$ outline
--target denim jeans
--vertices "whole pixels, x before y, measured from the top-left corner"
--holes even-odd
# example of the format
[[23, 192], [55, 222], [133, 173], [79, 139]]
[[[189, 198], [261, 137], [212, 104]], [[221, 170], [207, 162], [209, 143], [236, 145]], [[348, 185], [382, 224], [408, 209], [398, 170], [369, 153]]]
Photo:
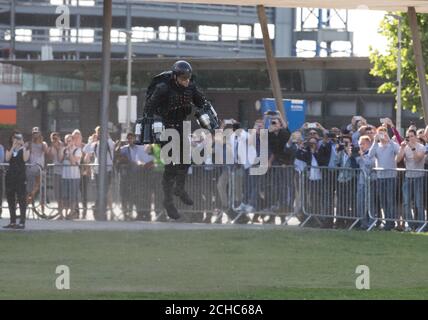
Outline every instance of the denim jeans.
[[394, 228], [395, 224], [394, 220], [396, 220], [396, 208], [397, 204], [396, 197], [396, 178], [377, 178], [377, 184], [379, 193], [379, 197], [380, 205], [384, 212], [384, 218], [387, 219], [385, 226], [385, 229], [389, 229]]
[[[403, 204], [405, 212], [405, 217], [406, 221], [417, 220], [424, 220], [424, 207], [423, 203], [424, 189], [424, 177], [412, 178], [408, 178], [406, 177], [402, 188], [403, 194]], [[410, 228], [414, 228], [418, 226], [418, 224], [413, 222], [408, 222]], [[414, 216], [412, 216], [412, 208], [411, 203], [413, 198], [414, 202]]]
[[[367, 184], [358, 184], [357, 189], [357, 214], [361, 221], [361, 228], [367, 228], [375, 221], [369, 216], [376, 217], [375, 206], [375, 196], [374, 192], [375, 182], [370, 180], [370, 191]], [[371, 194], [368, 193], [371, 191]], [[369, 214], [370, 211], [370, 216]]]
[[260, 176], [258, 175], [251, 175], [248, 168], [245, 171], [245, 180], [244, 178], [245, 184], [245, 198], [244, 203], [251, 205], [253, 207], [258, 210], [260, 209]]

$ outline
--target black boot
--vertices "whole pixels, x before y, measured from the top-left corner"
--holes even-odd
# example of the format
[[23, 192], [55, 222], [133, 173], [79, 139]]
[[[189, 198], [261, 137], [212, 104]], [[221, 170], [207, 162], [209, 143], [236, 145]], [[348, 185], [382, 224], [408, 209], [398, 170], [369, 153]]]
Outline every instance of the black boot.
[[177, 175], [175, 181], [176, 179], [176, 186], [174, 191], [174, 195], [179, 197], [182, 202], [187, 205], [192, 206], [194, 203], [190, 196], [188, 194], [185, 190], [186, 171], [182, 170]]
[[181, 217], [181, 215], [179, 213], [172, 200], [166, 199], [164, 199], [163, 204], [169, 218], [176, 220], [180, 219]]
[[177, 209], [174, 204], [173, 199], [174, 179], [174, 175], [167, 171], [165, 171], [164, 174], [163, 178], [162, 183], [164, 194], [164, 196], [163, 205], [167, 213], [167, 214], [170, 218], [175, 220], [180, 219], [180, 215]]

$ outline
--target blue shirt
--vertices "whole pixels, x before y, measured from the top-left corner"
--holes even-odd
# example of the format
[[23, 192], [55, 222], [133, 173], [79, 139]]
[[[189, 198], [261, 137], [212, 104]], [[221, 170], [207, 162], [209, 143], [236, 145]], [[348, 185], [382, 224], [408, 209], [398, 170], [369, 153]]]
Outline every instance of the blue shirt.
[[0, 163], [4, 163], [5, 161], [5, 155], [4, 148], [0, 143]]

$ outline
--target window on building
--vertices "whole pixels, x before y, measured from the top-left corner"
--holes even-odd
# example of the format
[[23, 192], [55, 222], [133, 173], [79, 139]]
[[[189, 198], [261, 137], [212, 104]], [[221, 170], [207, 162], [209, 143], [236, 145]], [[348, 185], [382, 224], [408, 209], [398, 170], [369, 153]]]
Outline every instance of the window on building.
[[337, 101], [332, 101], [328, 102], [328, 108], [327, 106], [328, 111], [328, 115], [333, 116], [352, 116], [357, 114], [357, 101], [355, 100], [335, 100]]
[[154, 28], [152, 27], [133, 27], [132, 30], [132, 42], [146, 42], [151, 41], [156, 39], [156, 33]]
[[304, 40], [300, 40], [296, 42], [296, 56], [301, 57], [314, 57], [316, 54], [316, 42], [312, 41]]
[[283, 90], [288, 91], [302, 91], [302, 86], [301, 75], [299, 71], [297, 70], [280, 70], [279, 72], [279, 76], [281, 87]]
[[177, 38], [180, 42], [185, 40], [185, 30], [183, 27], [169, 26], [160, 26], [159, 29], [159, 38], [160, 40], [171, 41], [177, 41]]
[[331, 44], [331, 49], [332, 51], [331, 56], [334, 57], [349, 57], [352, 47], [350, 42], [346, 41], [333, 41]]
[[21, 42], [31, 42], [32, 40], [32, 30], [30, 29], [16, 29], [15, 32], [15, 37], [16, 41]]
[[[410, 111], [412, 110], [403, 109], [402, 112], [402, 116], [403, 118], [418, 119], [422, 117], [423, 115], [418, 113], [414, 113]], [[395, 109], [394, 110], [395, 112]]]
[[71, 42], [76, 42], [77, 38], [79, 43], [93, 43], [94, 41], [94, 37], [95, 31], [92, 29], [71, 29]]
[[240, 25], [239, 28], [239, 39], [242, 41], [250, 40], [252, 37], [252, 26], [248, 25]]
[[235, 24], [222, 24], [221, 27], [221, 40], [224, 41], [236, 41], [238, 37], [238, 26]]
[[111, 42], [114, 43], [126, 43], [127, 37], [125, 32], [118, 30], [111, 30]]
[[46, 106], [47, 116], [47, 123], [49, 131], [71, 132], [75, 129], [80, 127], [80, 113], [78, 100], [78, 96], [57, 96], [56, 94], [48, 96], [48, 101]]
[[307, 92], [319, 92], [323, 91], [323, 75], [324, 71], [323, 70], [319, 70], [313, 69], [315, 70], [305, 70], [303, 71], [305, 90]]
[[49, 38], [51, 42], [58, 42], [62, 41], [62, 30], [57, 28], [53, 28], [49, 29]]
[[307, 115], [312, 116], [321, 116], [322, 114], [322, 101], [316, 101], [308, 100], [307, 102], [306, 113]]
[[[369, 85], [367, 76], [369, 72], [368, 70], [326, 70], [326, 90], [331, 91], [351, 91], [368, 90]], [[372, 88], [372, 90], [376, 90], [376, 88]]]
[[57, 6], [66, 5], [77, 6], [78, 3], [79, 5], [80, 6], [94, 6], [95, 4], [95, 0], [50, 0], [50, 4], [53, 5]]
[[[261, 32], [261, 27], [259, 23], [255, 23], [257, 24], [254, 24], [254, 37], [257, 39], [262, 39], [263, 37], [262, 30]], [[275, 25], [273, 24], [268, 24], [268, 28], [270, 40], [275, 38]]]
[[199, 41], [219, 41], [219, 27], [215, 26], [211, 26], [202, 25], [198, 26], [198, 33], [199, 33], [198, 37]]
[[362, 113], [364, 117], [368, 117], [377, 118], [387, 117], [391, 118], [392, 116], [392, 111], [393, 107], [391, 102], [379, 101], [368, 101], [364, 100], [362, 106]]

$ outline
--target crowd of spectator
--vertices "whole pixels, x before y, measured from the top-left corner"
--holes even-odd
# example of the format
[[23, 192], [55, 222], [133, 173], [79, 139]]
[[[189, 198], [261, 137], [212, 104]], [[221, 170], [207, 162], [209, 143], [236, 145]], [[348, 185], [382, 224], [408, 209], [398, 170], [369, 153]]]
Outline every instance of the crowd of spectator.
[[[237, 222], [249, 222], [251, 212], [253, 222], [273, 222], [276, 214], [294, 214], [301, 222], [311, 226], [319, 225], [324, 228], [348, 228], [352, 225], [365, 230], [377, 220], [377, 227], [383, 229], [416, 230], [426, 218], [428, 176], [423, 169], [427, 169], [428, 129], [418, 129], [413, 125], [406, 129], [404, 139], [389, 118], [381, 119], [380, 124], [369, 124], [363, 117], [354, 116], [350, 123], [340, 128], [334, 127], [326, 130], [320, 123], [306, 123], [298, 130], [291, 133], [281, 116], [275, 112], [268, 112], [263, 118], [257, 119], [252, 127], [255, 131], [242, 129], [240, 123], [232, 119], [222, 121], [222, 129], [233, 129], [233, 135], [212, 138], [206, 135], [192, 137], [192, 145], [212, 144], [213, 154], [204, 155], [205, 161], [203, 167], [214, 172], [209, 182], [194, 178], [194, 182], [198, 187], [208, 183], [214, 186], [208, 195], [201, 193], [204, 198], [214, 199], [216, 211], [225, 213]], [[0, 145], [0, 162], [8, 162], [10, 167], [0, 167], [0, 178], [6, 177], [6, 191], [0, 190], [0, 194], [6, 193], [12, 222], [8, 227], [16, 227], [16, 195], [20, 206], [25, 209], [24, 202], [29, 203], [36, 197], [57, 203], [60, 219], [87, 219], [89, 184], [93, 181], [97, 189], [99, 154], [99, 126], [85, 142], [78, 128], [62, 138], [59, 132], [51, 132], [49, 143], [45, 142], [39, 127], [33, 127], [30, 141], [20, 144], [14, 140], [22, 136], [19, 132], [15, 132], [6, 148]], [[163, 164], [161, 159], [159, 145], [136, 145], [134, 133], [128, 133], [125, 142], [115, 141], [109, 136], [107, 146], [107, 158], [108, 208], [111, 219], [113, 212], [112, 182], [118, 182], [122, 215], [125, 220], [152, 220], [151, 211], [159, 209], [162, 195], [154, 191], [159, 183]], [[268, 129], [268, 169], [265, 175], [252, 175], [249, 170], [255, 165], [261, 151], [260, 132], [264, 128]], [[43, 171], [48, 173], [53, 192], [48, 196], [39, 194]], [[95, 219], [107, 219], [107, 213], [98, 213], [96, 199], [92, 208]], [[214, 167], [217, 152], [223, 154], [225, 165]], [[24, 162], [28, 163], [24, 174], [12, 179]], [[25, 196], [20, 187], [13, 186], [12, 180], [25, 184]], [[229, 163], [225, 157], [232, 154], [233, 162]], [[313, 215], [317, 218], [306, 222], [309, 215]]]

